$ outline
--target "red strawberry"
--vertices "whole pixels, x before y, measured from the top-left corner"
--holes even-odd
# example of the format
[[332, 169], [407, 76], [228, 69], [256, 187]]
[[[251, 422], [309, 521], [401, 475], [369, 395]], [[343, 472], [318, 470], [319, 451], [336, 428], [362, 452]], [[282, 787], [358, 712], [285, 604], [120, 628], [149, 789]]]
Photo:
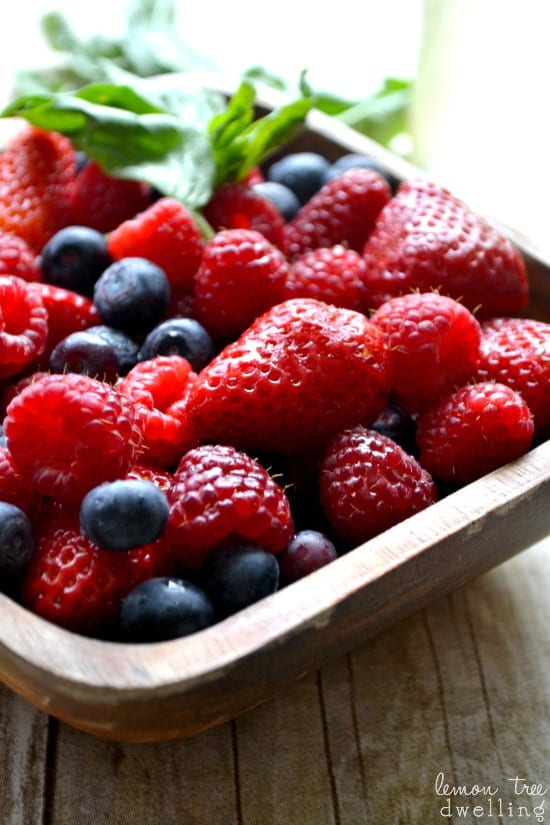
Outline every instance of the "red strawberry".
[[204, 325], [213, 337], [224, 340], [235, 338], [262, 313], [282, 300], [288, 265], [282, 253], [259, 232], [243, 229], [219, 231], [206, 245], [200, 266], [195, 276], [194, 299], [194, 310], [196, 319]]
[[470, 311], [457, 301], [434, 292], [422, 293], [413, 293], [392, 299], [384, 303], [370, 318], [387, 336], [387, 342], [393, 354], [395, 366], [394, 390], [397, 403], [411, 414], [434, 404], [445, 394], [464, 384], [471, 376], [479, 358], [480, 327], [478, 322]]
[[329, 181], [302, 207], [291, 221], [285, 225], [284, 232], [283, 248], [289, 259], [294, 260], [306, 252], [321, 247], [329, 247], [342, 244], [360, 253], [373, 228], [378, 214], [391, 198], [391, 191], [388, 183], [381, 175], [371, 169], [355, 168], [349, 170], [339, 177]]
[[297, 298], [314, 298], [338, 306], [361, 311], [363, 304], [365, 265], [362, 256], [354, 250], [339, 244], [332, 247], [320, 247], [305, 253], [290, 265], [284, 291], [284, 299]]
[[191, 391], [189, 406], [202, 440], [232, 444], [240, 448], [288, 454], [321, 447], [332, 434], [343, 427], [362, 421], [373, 421], [385, 405], [391, 382], [391, 358], [382, 332], [363, 315], [351, 310], [334, 307], [313, 299], [294, 299], [282, 303], [267, 311], [235, 342], [229, 345], [203, 369]]
[[71, 189], [72, 224], [91, 227], [102, 233], [107, 233], [116, 228], [121, 223], [131, 218], [148, 207], [152, 201], [151, 186], [136, 181], [114, 178], [106, 173], [96, 162], [88, 160], [76, 178]]
[[436, 488], [431, 476], [418, 462], [389, 437], [361, 426], [357, 426], [337, 434], [328, 444], [320, 467], [320, 493], [322, 506], [335, 532], [339, 537], [355, 543], [365, 541], [426, 507], [436, 500]]
[[22, 586], [22, 603], [36, 614], [56, 624], [77, 632], [98, 632], [117, 619], [122, 600], [132, 588], [142, 581], [169, 572], [171, 567], [171, 548], [163, 536], [153, 543], [131, 551], [108, 551], [99, 548], [80, 533], [79, 510], [53, 502], [48, 507], [35, 532], [35, 552], [26, 571]]
[[225, 229], [248, 229], [260, 232], [275, 246], [280, 247], [283, 239], [284, 220], [278, 209], [266, 198], [257, 193], [245, 183], [225, 183], [215, 191], [210, 200], [203, 210], [204, 216], [215, 232]]
[[249, 540], [274, 553], [285, 549], [293, 534], [293, 524], [289, 503], [283, 491], [262, 466], [248, 455], [229, 446], [215, 445], [204, 445], [188, 451], [182, 458], [174, 474], [174, 482], [169, 493], [170, 515], [167, 531], [177, 557], [185, 567], [199, 568], [213, 549], [227, 539], [237, 537]]
[[423, 292], [435, 289], [461, 302], [481, 317], [515, 312], [527, 304], [528, 286], [524, 261], [519, 251], [489, 222], [469, 209], [464, 203], [439, 185], [423, 179], [414, 179], [402, 184], [394, 198], [382, 211], [363, 251], [367, 268], [365, 283], [368, 306], [376, 308], [389, 298], [415, 290]]
[[490, 381], [468, 385], [443, 398], [439, 405], [423, 414], [418, 418], [417, 439], [420, 450], [420, 463], [435, 476], [444, 481], [466, 484], [526, 453], [531, 446], [534, 430], [532, 414], [522, 397], [508, 386]]
[[72, 221], [70, 194], [76, 171], [75, 153], [68, 139], [54, 132], [46, 132], [33, 127], [26, 127], [12, 139], [0, 156], [0, 229], [20, 236], [38, 254], [47, 241], [60, 229]]
[[151, 261], [164, 270], [170, 283], [171, 288], [179, 293], [192, 291], [194, 275], [200, 263], [204, 241], [201, 232], [191, 212], [180, 202], [171, 198], [161, 198], [137, 216], [124, 222], [110, 233], [108, 240], [109, 253], [116, 260], [127, 257], [141, 257]]
[[0, 275], [14, 275], [26, 281], [41, 281], [41, 272], [36, 255], [24, 239], [14, 234], [0, 230]]
[[475, 374], [475, 380], [480, 381], [492, 380], [505, 384], [520, 393], [528, 405], [533, 415], [537, 432], [543, 434], [550, 430], [550, 324], [541, 321], [524, 318], [493, 318], [482, 324], [479, 362]]

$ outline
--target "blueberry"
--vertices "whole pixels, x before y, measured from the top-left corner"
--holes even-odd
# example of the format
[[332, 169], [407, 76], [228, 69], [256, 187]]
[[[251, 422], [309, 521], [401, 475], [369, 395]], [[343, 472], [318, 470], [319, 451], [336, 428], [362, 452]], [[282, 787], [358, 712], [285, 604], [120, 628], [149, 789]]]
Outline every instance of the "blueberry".
[[324, 182], [327, 182], [335, 178], [340, 176], [345, 172], [353, 168], [366, 168], [371, 169], [379, 174], [386, 179], [392, 191], [396, 190], [399, 183], [398, 179], [379, 161], [369, 156], [355, 153], [350, 153], [342, 156], [329, 166], [324, 177]]
[[286, 221], [290, 221], [300, 208], [301, 204], [295, 193], [288, 187], [275, 181], [268, 180], [256, 184], [252, 187], [254, 191], [275, 205]]
[[334, 545], [328, 537], [319, 531], [308, 529], [304, 529], [294, 535], [285, 551], [277, 556], [282, 578], [288, 583], [298, 580], [336, 559], [338, 554]]
[[118, 357], [113, 345], [104, 338], [88, 329], [71, 333], [59, 342], [52, 351], [49, 358], [49, 370], [54, 373], [63, 373], [70, 372], [84, 374], [107, 382], [114, 383], [120, 374], [120, 366]]
[[139, 361], [148, 360], [158, 355], [180, 355], [189, 361], [194, 371], [198, 372], [211, 361], [215, 353], [215, 348], [212, 338], [206, 329], [195, 319], [183, 317], [177, 317], [162, 322], [150, 331], [146, 337], [139, 351], [138, 357]]
[[139, 345], [131, 338], [120, 330], [114, 328], [106, 325], [96, 325], [87, 329], [88, 333], [98, 336], [111, 345], [117, 357], [119, 366], [118, 372], [121, 376], [125, 375], [134, 367], [138, 360]]
[[146, 259], [137, 257], [128, 257], [111, 264], [103, 273], [95, 284], [94, 293], [94, 302], [104, 325], [115, 327], [131, 336], [147, 333], [160, 321], [167, 309], [170, 297], [170, 288], [168, 279], [164, 270]]
[[93, 488], [85, 495], [80, 507], [80, 527], [83, 535], [106, 550], [119, 551], [131, 550], [148, 544], [156, 540], [163, 532], [168, 520], [169, 507], [166, 495], [152, 482], [140, 479], [127, 479], [103, 483]]
[[387, 404], [376, 420], [371, 426], [372, 429], [390, 438], [401, 446], [408, 453], [415, 456], [419, 453], [416, 443], [416, 426], [414, 420], [410, 414], [395, 404]]
[[4, 576], [13, 577], [22, 573], [34, 551], [34, 545], [31, 522], [25, 513], [15, 505], [0, 500], [0, 574]]
[[104, 235], [94, 229], [83, 226], [69, 226], [60, 230], [47, 242], [42, 251], [40, 262], [42, 276], [44, 281], [92, 298], [95, 284], [102, 273], [112, 262]]
[[330, 165], [329, 161], [320, 154], [312, 152], [297, 152], [288, 154], [268, 167], [266, 174], [267, 180], [282, 184], [294, 192], [301, 204], [306, 202], [320, 189], [324, 182], [324, 177]]
[[228, 616], [246, 607], [275, 592], [279, 584], [279, 566], [274, 555], [258, 545], [237, 542], [218, 547], [209, 557], [203, 568], [201, 582], [203, 587], [221, 616]]
[[151, 642], [167, 640], [183, 637], [199, 631], [214, 623], [214, 609], [206, 594], [196, 585], [186, 580], [170, 577], [157, 577], [145, 581], [136, 586], [123, 600], [120, 613], [120, 626], [123, 637], [129, 642]]

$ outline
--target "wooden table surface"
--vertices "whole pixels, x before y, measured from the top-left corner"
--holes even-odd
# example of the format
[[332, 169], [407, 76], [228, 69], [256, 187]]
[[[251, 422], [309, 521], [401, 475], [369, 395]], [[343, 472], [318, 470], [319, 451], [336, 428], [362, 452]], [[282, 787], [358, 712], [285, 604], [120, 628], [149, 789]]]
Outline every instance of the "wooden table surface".
[[305, 678], [275, 698], [227, 724], [185, 740], [142, 745], [105, 742], [83, 734], [44, 715], [5, 688], [0, 688], [1, 766], [0, 825], [332, 825], [431, 825], [453, 822], [522, 825], [550, 821], [550, 765], [550, 540], [546, 540], [468, 585], [415, 614], [324, 669]]

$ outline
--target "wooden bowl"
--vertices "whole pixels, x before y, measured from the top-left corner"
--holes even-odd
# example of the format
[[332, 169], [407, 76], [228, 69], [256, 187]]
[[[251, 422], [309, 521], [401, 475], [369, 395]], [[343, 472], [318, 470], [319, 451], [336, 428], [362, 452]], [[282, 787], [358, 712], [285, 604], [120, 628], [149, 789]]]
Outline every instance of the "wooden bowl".
[[[397, 620], [518, 553], [548, 534], [550, 440], [532, 450], [529, 454], [467, 486], [357, 548], [317, 572], [208, 629], [180, 640], [134, 646], [85, 638], [52, 625], [0, 593], [0, 678], [13, 690], [43, 710], [83, 731], [112, 740], [153, 741], [188, 736], [227, 720], [267, 699], [301, 676], [349, 650]], [[318, 151], [333, 159], [347, 152], [363, 152], [379, 158], [401, 180], [419, 171], [374, 143], [329, 118], [313, 112], [307, 127], [290, 148]], [[550, 268], [523, 237], [508, 232], [525, 254], [531, 287], [531, 301], [527, 314], [550, 321]]]

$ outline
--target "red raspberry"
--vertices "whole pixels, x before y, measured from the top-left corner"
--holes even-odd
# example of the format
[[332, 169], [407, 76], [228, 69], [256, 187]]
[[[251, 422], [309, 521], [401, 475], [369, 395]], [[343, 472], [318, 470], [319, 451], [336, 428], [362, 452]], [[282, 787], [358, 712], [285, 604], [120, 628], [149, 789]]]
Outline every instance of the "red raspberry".
[[367, 272], [365, 281], [369, 306], [376, 308], [389, 298], [417, 290], [424, 292], [435, 289], [454, 298], [482, 317], [515, 312], [526, 305], [528, 292], [525, 264], [519, 251], [495, 228], [447, 190], [432, 182], [413, 179], [402, 184], [394, 197], [381, 213], [364, 249]]
[[80, 500], [95, 484], [123, 477], [137, 457], [139, 446], [139, 432], [136, 427], [134, 407], [128, 399], [109, 385], [83, 375], [68, 373], [47, 375], [34, 381], [18, 393], [8, 406], [4, 426], [8, 447], [16, 467], [28, 484], [43, 495], [61, 499]]
[[41, 281], [41, 273], [37, 258], [34, 252], [23, 238], [13, 234], [6, 232], [0, 230], [0, 275], [13, 275], [27, 281]]
[[96, 632], [104, 629], [117, 619], [122, 599], [141, 581], [170, 572], [170, 548], [163, 536], [153, 543], [134, 550], [113, 552], [101, 549], [81, 534], [78, 509], [59, 505], [56, 501], [49, 506], [35, 533], [35, 552], [26, 571], [22, 586], [22, 603], [36, 614], [58, 625], [76, 632]]
[[0, 276], [0, 378], [15, 376], [20, 373], [34, 361], [44, 350], [48, 331], [48, 314], [41, 297], [35, 285], [15, 276]]
[[173, 474], [164, 469], [138, 463], [129, 470], [125, 477], [127, 479], [147, 480], [153, 483], [167, 495], [173, 483]]
[[208, 204], [203, 209], [204, 216], [215, 232], [227, 229], [250, 229], [261, 233], [275, 246], [280, 247], [283, 240], [284, 220], [278, 209], [268, 200], [260, 195], [244, 183], [227, 183], [220, 186], [213, 194]]
[[28, 485], [14, 465], [13, 459], [7, 447], [0, 445], [0, 501], [5, 501], [18, 507], [25, 512], [30, 519], [33, 519], [39, 511], [42, 501], [42, 496], [40, 495]]
[[363, 305], [365, 266], [362, 256], [357, 252], [339, 244], [333, 247], [319, 248], [305, 253], [290, 265], [285, 287], [285, 299], [296, 298], [313, 298], [338, 306], [360, 311]]
[[109, 232], [148, 207], [152, 201], [152, 194], [150, 185], [135, 181], [114, 178], [109, 175], [94, 161], [88, 160], [75, 179], [71, 189], [72, 224], [91, 227], [104, 234]]
[[195, 419], [201, 440], [232, 444], [243, 449], [289, 454], [319, 449], [332, 434], [342, 428], [363, 421], [373, 421], [385, 406], [391, 382], [391, 358], [382, 332], [363, 315], [348, 309], [334, 307], [313, 299], [294, 299], [282, 303], [267, 311], [235, 342], [230, 344], [201, 371], [191, 393], [189, 408]]
[[541, 434], [550, 429], [550, 324], [537, 320], [522, 318], [495, 318], [483, 323], [480, 348], [480, 357], [475, 376], [476, 381], [493, 380], [511, 387], [522, 395], [533, 415], [537, 432]]
[[301, 208], [295, 216], [284, 228], [283, 249], [290, 260], [294, 260], [306, 252], [321, 247], [329, 247], [342, 244], [360, 253], [373, 228], [378, 215], [392, 195], [388, 182], [374, 170], [363, 168], [357, 168], [349, 170], [339, 177], [329, 181]]
[[482, 382], [466, 386], [445, 397], [438, 406], [418, 417], [417, 440], [420, 450], [420, 462], [436, 477], [444, 481], [466, 484], [526, 453], [531, 446], [534, 428], [531, 412], [522, 397], [508, 386], [494, 382]]
[[195, 317], [215, 338], [228, 340], [240, 334], [262, 313], [282, 300], [288, 265], [282, 253], [259, 232], [243, 229], [219, 231], [206, 245], [201, 263], [195, 277]]
[[398, 405], [410, 412], [417, 412], [435, 403], [445, 394], [463, 385], [470, 378], [478, 360], [480, 335], [480, 326], [472, 313], [461, 304], [452, 299], [433, 292], [410, 294], [392, 299], [382, 305], [370, 318], [386, 335], [388, 345], [394, 356], [395, 374], [393, 387]]
[[28, 126], [12, 139], [0, 156], [0, 229], [20, 236], [38, 254], [45, 244], [57, 231], [71, 222], [70, 190], [75, 176], [76, 168], [75, 152], [67, 138], [54, 132], [47, 132]]
[[215, 445], [202, 445], [188, 452], [183, 456], [175, 472], [174, 483], [169, 494], [170, 510], [168, 533], [181, 563], [190, 568], [200, 567], [214, 547], [227, 539], [236, 537], [252, 541], [266, 550], [276, 553], [285, 549], [293, 533], [293, 525], [289, 503], [283, 491], [262, 466], [249, 456], [229, 446]]
[[108, 251], [115, 261], [127, 257], [141, 257], [151, 261], [164, 270], [173, 289], [179, 292], [192, 292], [193, 279], [200, 262], [204, 243], [201, 232], [191, 212], [179, 201], [166, 197], [158, 200], [147, 209], [135, 217], [123, 223], [110, 233], [108, 240]]
[[118, 385], [117, 389], [134, 401], [137, 424], [143, 435], [141, 462], [150, 465], [158, 465], [162, 467], [170, 467], [176, 463], [185, 451], [199, 444], [193, 419], [186, 412], [189, 385], [196, 377], [188, 361], [180, 356], [159, 356], [139, 363], [131, 369]]
[[38, 363], [38, 367], [47, 368], [49, 356], [56, 345], [69, 334], [97, 325], [101, 323], [100, 317], [92, 301], [81, 294], [47, 283], [33, 284], [47, 311], [47, 337], [43, 353]]
[[431, 476], [418, 462], [389, 437], [361, 426], [339, 432], [328, 444], [321, 463], [320, 474], [320, 494], [322, 506], [337, 536], [354, 543], [365, 541], [423, 509], [436, 500], [436, 488]]

